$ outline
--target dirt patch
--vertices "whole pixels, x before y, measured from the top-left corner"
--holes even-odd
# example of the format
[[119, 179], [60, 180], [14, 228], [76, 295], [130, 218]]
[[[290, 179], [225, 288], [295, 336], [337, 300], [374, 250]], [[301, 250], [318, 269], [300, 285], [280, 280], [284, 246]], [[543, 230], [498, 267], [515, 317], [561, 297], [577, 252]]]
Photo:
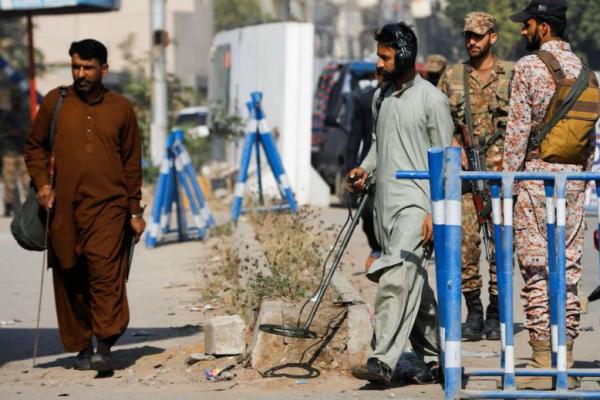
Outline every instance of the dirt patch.
[[[333, 226], [326, 225], [311, 208], [304, 207], [297, 214], [281, 213], [259, 213], [247, 215], [255, 234], [255, 238], [265, 255], [269, 274], [258, 274], [249, 278], [247, 286], [240, 285], [240, 272], [256, 260], [238, 258], [230, 239], [216, 240], [212, 248], [212, 260], [218, 260], [210, 270], [204, 272], [204, 283], [201, 290], [204, 304], [220, 304], [219, 314], [239, 313], [248, 324], [247, 343], [253, 342], [256, 315], [261, 301], [266, 299], [283, 301], [287, 307], [279, 323], [291, 326], [303, 325], [314, 303], [308, 301], [316, 291], [323, 273], [323, 265], [337, 232]], [[273, 350], [261, 357], [259, 370], [263, 377], [274, 377], [285, 376], [300, 379], [316, 377], [324, 371], [348, 365], [345, 355], [348, 341], [347, 324], [347, 310], [336, 305], [335, 301], [338, 295], [330, 288], [326, 293], [310, 329], [317, 334], [317, 339], [297, 339], [271, 335], [268, 340]], [[306, 304], [301, 317], [298, 312]]]

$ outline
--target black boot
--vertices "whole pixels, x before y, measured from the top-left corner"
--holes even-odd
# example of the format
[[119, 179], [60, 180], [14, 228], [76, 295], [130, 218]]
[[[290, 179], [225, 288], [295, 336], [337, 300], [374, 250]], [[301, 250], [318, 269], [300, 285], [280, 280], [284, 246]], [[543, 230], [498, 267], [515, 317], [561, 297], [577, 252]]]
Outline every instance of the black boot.
[[111, 346], [116, 342], [116, 338], [109, 338], [102, 340], [98, 340], [98, 345], [97, 352], [91, 358], [91, 365], [92, 369], [100, 372], [104, 372], [113, 371], [115, 367], [111, 352]]
[[86, 348], [79, 352], [75, 358], [73, 365], [74, 369], [83, 371], [92, 369], [91, 364], [91, 358], [93, 354], [93, 347], [91, 341]]
[[462, 325], [462, 338], [470, 341], [477, 341], [481, 340], [483, 333], [484, 323], [483, 306], [480, 299], [480, 289], [479, 289], [468, 292], [464, 292], [463, 294], [465, 298], [468, 312], [466, 320]]
[[496, 295], [490, 294], [490, 302], [486, 310], [485, 329], [484, 327], [485, 336], [487, 340], [500, 340], [500, 323], [499, 319], [498, 296]]

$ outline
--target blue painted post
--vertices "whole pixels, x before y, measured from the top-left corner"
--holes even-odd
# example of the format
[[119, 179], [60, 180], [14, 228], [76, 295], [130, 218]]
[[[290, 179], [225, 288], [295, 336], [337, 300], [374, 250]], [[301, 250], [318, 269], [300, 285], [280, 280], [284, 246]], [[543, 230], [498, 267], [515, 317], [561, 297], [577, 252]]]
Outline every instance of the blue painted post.
[[[197, 231], [199, 237], [204, 237], [206, 233], [206, 225], [202, 219], [200, 213], [200, 211], [197, 205], [191, 189], [190, 185], [187, 181], [187, 177], [184, 171], [183, 165], [183, 161], [180, 155], [177, 155], [175, 162], [179, 182], [183, 187], [189, 202], [192, 211], [194, 223], [196, 227]], [[184, 218], [181, 219], [185, 220]]]
[[436, 273], [436, 290], [438, 297], [438, 305], [441, 351], [440, 359], [443, 364], [445, 360], [446, 320], [447, 309], [445, 297], [446, 265], [445, 267], [444, 246], [445, 241], [444, 234], [445, 225], [444, 180], [444, 150], [440, 147], [436, 147], [428, 150], [428, 159], [430, 175], [430, 184], [432, 207], [432, 213], [435, 257]]
[[145, 244], [148, 248], [152, 248], [156, 247], [158, 239], [160, 235], [160, 223], [161, 211], [165, 197], [166, 184], [169, 171], [169, 159], [166, 151], [161, 164], [160, 173], [155, 191], [149, 228], [145, 238]]
[[[550, 317], [551, 339], [552, 344], [551, 349], [551, 364], [555, 369], [557, 365], [558, 335], [557, 303], [556, 300], [558, 298], [554, 294], [557, 290], [558, 273], [556, 255], [556, 218], [554, 198], [554, 180], [545, 180], [544, 186], [546, 202], [547, 238], [548, 243], [547, 247], [548, 259], [548, 296], [550, 312]], [[554, 376], [552, 381], [557, 382]]]
[[503, 277], [498, 279], [503, 281], [503, 292], [499, 299], [501, 306], [504, 310], [504, 323], [501, 323], [501, 330], [502, 334], [505, 338], [503, 386], [504, 390], [513, 390], [515, 387], [515, 379], [514, 338], [513, 295], [513, 281], [512, 277], [513, 265], [513, 200], [512, 189], [514, 181], [514, 175], [504, 175], [502, 181], [504, 196], [503, 203], [504, 225], [502, 246], [503, 254], [503, 265], [497, 264], [497, 274]]
[[[504, 260], [503, 254], [502, 225], [501, 182], [497, 180], [490, 180], [490, 185], [492, 200], [492, 217], [494, 228], [495, 259], [497, 268], [497, 277], [498, 297], [501, 298], [506, 286], [504, 279], [504, 275], [498, 272], [502, 267]], [[501, 329], [501, 341], [500, 364], [500, 368], [504, 369], [505, 365], [505, 350], [506, 346], [505, 329]], [[506, 325], [506, 316], [505, 303], [501, 301], [499, 303], [499, 315], [501, 327]]]
[[462, 383], [461, 342], [462, 338], [461, 325], [461, 252], [462, 201], [461, 180], [460, 176], [461, 170], [461, 149], [456, 147], [446, 148], [445, 159], [446, 163], [445, 202], [445, 240], [443, 253], [446, 260], [445, 298], [446, 306], [446, 335], [444, 368], [445, 374], [445, 400], [459, 399]]
[[555, 181], [557, 202], [556, 215], [556, 257], [557, 271], [556, 292], [550, 295], [556, 296], [556, 315], [558, 332], [557, 367], [556, 389], [560, 391], [568, 388], [567, 376], [566, 323], [566, 196], [567, 182], [565, 174], [558, 174]]
[[[245, 137], [240, 168], [236, 185], [234, 191], [234, 197], [232, 207], [232, 221], [237, 222], [241, 213], [241, 209], [244, 193], [245, 183], [247, 182], [248, 174], [248, 169], [254, 143], [257, 139], [258, 122], [252, 112], [250, 113], [251, 118], [247, 125], [246, 135]], [[252, 108], [251, 103], [246, 104], [251, 112]]]
[[259, 204], [261, 207], [264, 206], [264, 197], [262, 181], [261, 158], [260, 156], [261, 138], [260, 132], [257, 132], [255, 143], [256, 159], [257, 182], [258, 186], [259, 200]]
[[166, 186], [166, 190], [164, 193], [163, 209], [161, 213], [161, 219], [160, 226], [163, 233], [167, 233], [170, 228], [170, 224], [171, 214], [173, 207], [174, 199], [173, 199], [176, 188], [176, 175], [174, 163], [174, 159], [173, 159], [170, 151], [167, 150], [169, 159], [169, 170], [167, 175]]
[[187, 227], [185, 222], [184, 211], [181, 203], [181, 199], [180, 184], [183, 182], [180, 182], [179, 176], [176, 163], [176, 157], [172, 148], [169, 151], [171, 152], [171, 156], [174, 161], [173, 172], [174, 170], [174, 182], [173, 201], [175, 205], [177, 223], [177, 227], [178, 241], [184, 241], [187, 237]]
[[[206, 229], [216, 225], [213, 216], [207, 204], [202, 191], [197, 181], [196, 175], [188, 152], [183, 144], [183, 131], [177, 131], [177, 135], [173, 147], [176, 156], [175, 163], [176, 167], [181, 170], [182, 174], [179, 179], [192, 185], [190, 190], [186, 189], [187, 195], [191, 202], [197, 202], [197, 210], [192, 207], [195, 223], [199, 229]], [[203, 222], [199, 221], [203, 218]]]
[[[597, 199], [597, 215], [598, 221], [597, 226], [599, 234], [600, 234], [600, 180], [595, 180], [596, 191]], [[599, 278], [598, 283], [600, 283], [600, 264], [599, 267], [598, 271], [599, 275]], [[599, 265], [600, 263], [600, 257], [598, 257]]]
[[257, 139], [262, 141], [267, 158], [282, 194], [286, 199], [292, 212], [297, 212], [297, 204], [287, 176], [268, 125], [261, 107], [262, 93], [258, 92], [251, 93], [253, 105], [254, 117], [258, 123], [258, 131], [261, 137]]

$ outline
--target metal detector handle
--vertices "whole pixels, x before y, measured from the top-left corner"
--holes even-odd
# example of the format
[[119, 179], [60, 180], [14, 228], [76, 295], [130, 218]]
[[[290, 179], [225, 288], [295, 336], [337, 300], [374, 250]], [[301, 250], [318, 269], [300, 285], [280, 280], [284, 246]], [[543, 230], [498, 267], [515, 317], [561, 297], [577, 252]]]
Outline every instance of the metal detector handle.
[[323, 296], [329, 285], [342, 257], [355, 229], [366, 206], [369, 197], [373, 195], [370, 189], [374, 186], [375, 180], [375, 175], [371, 174], [368, 178], [364, 188], [364, 190], [359, 202], [357, 210], [346, 233], [343, 238], [338, 251], [325, 278], [321, 284], [315, 298], [313, 307], [312, 307], [304, 326], [305, 331], [310, 327]]

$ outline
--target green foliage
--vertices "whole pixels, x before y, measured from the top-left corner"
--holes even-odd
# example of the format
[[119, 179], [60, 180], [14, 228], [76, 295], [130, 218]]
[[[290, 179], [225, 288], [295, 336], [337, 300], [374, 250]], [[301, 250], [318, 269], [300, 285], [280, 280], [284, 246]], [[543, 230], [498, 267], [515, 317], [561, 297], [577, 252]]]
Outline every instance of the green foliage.
[[274, 18], [268, 14], [264, 13], [261, 9], [259, 0], [214, 0], [213, 5], [213, 10], [216, 32], [251, 25], [268, 22], [275, 22]]
[[225, 107], [220, 104], [213, 104], [210, 109], [210, 129], [211, 135], [218, 135], [231, 140], [235, 139], [243, 135], [243, 122], [241, 117], [236, 114], [229, 114], [225, 108]]
[[[521, 24], [511, 22], [508, 17], [512, 14], [522, 9], [526, 5], [526, 1], [508, 0], [449, 0], [444, 13], [456, 38], [456, 48], [460, 48], [461, 54], [465, 55], [460, 35], [466, 14], [473, 11], [485, 11], [496, 17], [500, 36], [496, 49], [498, 55], [503, 58], [515, 60], [525, 54], [520, 35]], [[595, 69], [600, 69], [600, 56], [599, 52], [600, 42], [600, 2], [588, 0], [569, 0], [567, 13], [568, 23], [567, 31], [569, 40], [574, 50], [582, 57]]]

